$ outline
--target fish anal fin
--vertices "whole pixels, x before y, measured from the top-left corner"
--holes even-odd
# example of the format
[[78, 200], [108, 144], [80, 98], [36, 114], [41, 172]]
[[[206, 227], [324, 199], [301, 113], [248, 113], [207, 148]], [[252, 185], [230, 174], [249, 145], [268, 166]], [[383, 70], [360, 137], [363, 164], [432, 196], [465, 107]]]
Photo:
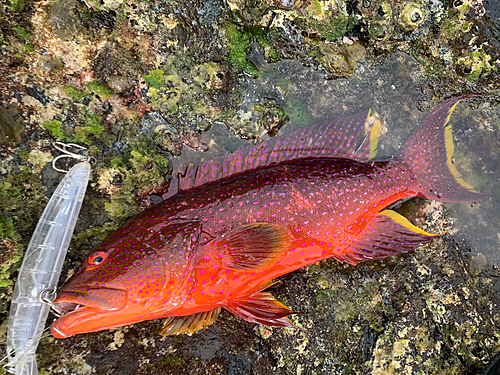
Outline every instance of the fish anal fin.
[[291, 241], [290, 234], [284, 229], [276, 225], [267, 223], [254, 223], [240, 226], [227, 232], [222, 236], [215, 239], [206, 245], [209, 252], [213, 252], [217, 257], [221, 258], [222, 267], [235, 270], [258, 270], [265, 269], [275, 264], [282, 259]]
[[206, 328], [215, 322], [220, 314], [221, 308], [217, 308], [212, 310], [198, 313], [186, 316], [167, 317], [164, 322], [160, 333], [164, 336], [169, 336], [183, 334], [190, 335], [202, 329]]
[[338, 259], [354, 265], [362, 260], [377, 259], [383, 258], [413, 250], [422, 244], [429, 243], [442, 234], [431, 234], [411, 224], [406, 218], [392, 210], [384, 210], [373, 217], [361, 235], [356, 238], [355, 241], [339, 254], [333, 255]]
[[298, 313], [293, 311], [277, 300], [268, 292], [255, 292], [249, 296], [239, 299], [233, 299], [227, 302], [224, 307], [229, 311], [242, 319], [250, 322], [273, 327], [277, 327], [298, 328], [288, 320], [288, 315], [294, 314]]

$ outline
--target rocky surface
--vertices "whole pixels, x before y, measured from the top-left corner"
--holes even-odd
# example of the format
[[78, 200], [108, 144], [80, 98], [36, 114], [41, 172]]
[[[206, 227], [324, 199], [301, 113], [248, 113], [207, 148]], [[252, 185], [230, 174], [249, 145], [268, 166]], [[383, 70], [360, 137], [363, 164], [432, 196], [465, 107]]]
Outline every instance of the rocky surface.
[[188, 163], [233, 151], [239, 146], [327, 118], [341, 117], [369, 107], [382, 119], [380, 155], [394, 155], [417, 124], [441, 99], [470, 92], [485, 95], [459, 105], [453, 116], [457, 164], [462, 174], [480, 191], [489, 192], [489, 197], [475, 205], [448, 205], [415, 199], [396, 208], [423, 229], [447, 235], [411, 253], [381, 261], [366, 262], [355, 267], [328, 260], [283, 277], [270, 291], [298, 313], [292, 319], [302, 330], [259, 328], [224, 312], [213, 326], [194, 335], [164, 338], [157, 334], [162, 321], [145, 322], [128, 327], [60, 340], [43, 338], [37, 355], [41, 374], [478, 374], [500, 349], [500, 223], [499, 216], [500, 114], [498, 107], [500, 56], [500, 9], [493, 0], [362, 0], [253, 1], [249, 0], [168, 1], [76, 0], [10, 0], [0, 4], [0, 312], [2, 332], [6, 332], [9, 303], [23, 252], [40, 215], [61, 176], [50, 168], [54, 141], [75, 142], [86, 146], [95, 160], [92, 177], [62, 276], [70, 275], [100, 241], [130, 217], [153, 202], [147, 194], [162, 187], [171, 174]]

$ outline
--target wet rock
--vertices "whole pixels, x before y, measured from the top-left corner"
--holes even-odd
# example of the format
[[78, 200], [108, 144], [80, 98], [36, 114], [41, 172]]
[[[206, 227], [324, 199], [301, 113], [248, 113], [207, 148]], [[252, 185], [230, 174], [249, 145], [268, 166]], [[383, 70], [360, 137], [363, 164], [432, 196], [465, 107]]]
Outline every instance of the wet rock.
[[104, 47], [94, 61], [94, 68], [95, 76], [110, 87], [115, 93], [123, 94], [128, 93], [134, 90], [138, 83], [138, 76], [141, 70], [137, 63], [137, 60], [129, 51], [117, 44], [114, 43]]
[[366, 50], [360, 42], [349, 43], [340, 44], [336, 43], [331, 44], [321, 43], [320, 48], [323, 55], [322, 63], [324, 67], [338, 77], [347, 77], [353, 74], [358, 62], [365, 59]]
[[258, 121], [259, 126], [263, 127], [268, 133], [268, 135], [272, 136], [276, 135], [281, 127], [286, 124], [289, 119], [285, 112], [283, 108], [278, 105], [276, 100], [272, 99], [267, 99], [261, 104], [257, 104], [254, 108], [254, 110], [261, 113], [262, 117]]
[[78, 16], [82, 25], [89, 29], [99, 30], [104, 29], [110, 32], [115, 28], [116, 18], [116, 11], [102, 11], [104, 10], [96, 11], [90, 10], [83, 13], [78, 13]]
[[48, 55], [43, 55], [39, 57], [38, 61], [38, 65], [41, 70], [46, 72], [53, 73], [60, 71], [63, 67], [64, 65], [60, 57]]
[[476, 254], [478, 255], [472, 257], [469, 261], [469, 269], [472, 275], [476, 276], [480, 274], [485, 268], [487, 264], [487, 259], [485, 255], [481, 253]]
[[0, 106], [0, 144], [18, 144], [21, 140], [21, 135], [24, 130], [23, 120], [18, 111], [14, 106]]
[[84, 28], [80, 23], [77, 11], [79, 4], [76, 0], [58, 0], [46, 6], [45, 22], [59, 38], [70, 41], [80, 36], [84, 32]]

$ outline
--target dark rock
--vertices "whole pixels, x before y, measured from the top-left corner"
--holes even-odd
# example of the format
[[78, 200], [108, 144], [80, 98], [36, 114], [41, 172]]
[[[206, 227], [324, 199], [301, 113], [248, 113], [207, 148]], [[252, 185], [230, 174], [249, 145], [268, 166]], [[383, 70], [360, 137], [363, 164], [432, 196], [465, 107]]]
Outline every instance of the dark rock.
[[64, 40], [71, 40], [83, 33], [84, 29], [79, 20], [78, 14], [76, 10], [79, 4], [76, 0], [60, 0], [47, 6], [45, 14], [45, 21], [46, 23], [58, 37]]
[[46, 97], [46, 96], [43, 90], [42, 90], [35, 86], [31, 84], [26, 87], [26, 90], [27, 94], [37, 100], [44, 105], [49, 101], [51, 100]]
[[117, 44], [114, 43], [104, 47], [94, 61], [94, 69], [96, 77], [106, 84], [116, 93], [122, 94], [131, 93], [138, 83], [138, 77], [141, 70], [137, 64], [136, 60], [129, 51]]
[[21, 134], [24, 130], [23, 120], [18, 111], [16, 107], [10, 106], [0, 106], [0, 144], [4, 143], [6, 144], [19, 143], [21, 140]]

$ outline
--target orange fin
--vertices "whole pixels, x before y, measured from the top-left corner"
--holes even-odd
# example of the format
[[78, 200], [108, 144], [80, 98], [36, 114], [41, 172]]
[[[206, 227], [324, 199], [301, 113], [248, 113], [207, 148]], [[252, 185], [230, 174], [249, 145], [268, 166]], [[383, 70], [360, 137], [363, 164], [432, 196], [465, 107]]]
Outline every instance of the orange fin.
[[255, 292], [244, 299], [230, 300], [224, 307], [229, 311], [244, 320], [254, 323], [275, 327], [298, 328], [291, 323], [287, 317], [288, 315], [298, 313], [291, 310], [283, 304], [275, 299], [269, 292]]
[[165, 336], [169, 336], [183, 334], [191, 335], [191, 334], [200, 330], [206, 328], [215, 322], [220, 314], [221, 308], [217, 308], [212, 310], [198, 313], [187, 316], [183, 316], [169, 317], [165, 319], [162, 329], [160, 333]]
[[428, 243], [440, 235], [433, 234], [423, 231], [409, 222], [406, 218], [392, 210], [384, 210], [373, 217], [361, 235], [357, 237], [353, 243], [345, 249], [342, 253], [334, 255], [337, 259], [355, 265], [361, 260], [378, 259], [383, 258], [413, 250], [422, 244]]
[[241, 226], [229, 231], [224, 235], [212, 241], [206, 245], [209, 252], [215, 252], [217, 257], [222, 258], [222, 265], [227, 268], [237, 270], [254, 270], [265, 269], [277, 263], [283, 256], [291, 241], [288, 231], [273, 224], [265, 223], [254, 223]]

